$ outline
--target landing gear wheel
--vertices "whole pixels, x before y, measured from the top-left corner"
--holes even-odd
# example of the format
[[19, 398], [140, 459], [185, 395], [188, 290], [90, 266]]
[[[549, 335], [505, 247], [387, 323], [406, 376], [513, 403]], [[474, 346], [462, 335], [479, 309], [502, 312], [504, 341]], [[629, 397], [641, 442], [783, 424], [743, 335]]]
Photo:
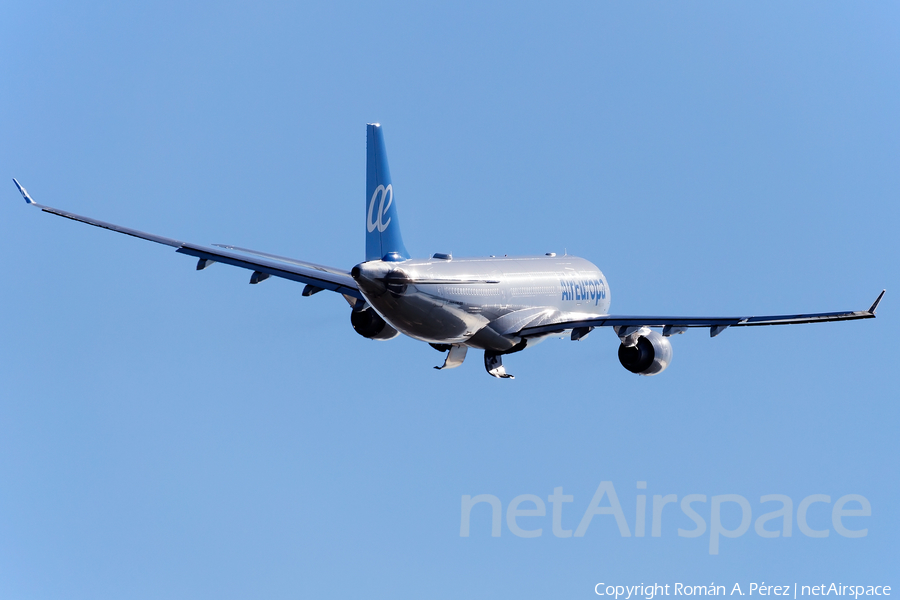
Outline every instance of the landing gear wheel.
[[493, 352], [485, 351], [484, 360], [486, 370], [492, 377], [514, 379], [513, 375], [506, 373], [505, 368], [502, 363], [502, 355]]

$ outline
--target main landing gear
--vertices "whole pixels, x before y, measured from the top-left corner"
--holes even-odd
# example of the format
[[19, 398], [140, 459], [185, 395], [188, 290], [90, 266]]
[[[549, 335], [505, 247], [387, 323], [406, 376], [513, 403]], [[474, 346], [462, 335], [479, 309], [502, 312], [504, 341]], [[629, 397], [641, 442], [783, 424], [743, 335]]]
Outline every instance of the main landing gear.
[[[448, 352], [443, 365], [433, 367], [438, 370], [457, 368], [464, 362], [467, 352], [467, 346], [458, 344], [429, 344], [440, 352]], [[489, 351], [485, 351], [484, 358], [484, 362], [487, 373], [494, 377], [505, 379], [514, 379], [513, 375], [507, 373], [502, 363], [502, 355], [509, 352], [501, 353]]]
[[507, 373], [502, 363], [502, 355], [495, 352], [485, 351], [484, 358], [485, 369], [492, 377], [514, 379], [513, 375]]
[[441, 351], [449, 350], [448, 354], [443, 365], [441, 366], [435, 366], [434, 368], [439, 370], [456, 368], [464, 362], [467, 352], [467, 346], [455, 344], [454, 345], [446, 344], [437, 345], [432, 343], [432, 346]]

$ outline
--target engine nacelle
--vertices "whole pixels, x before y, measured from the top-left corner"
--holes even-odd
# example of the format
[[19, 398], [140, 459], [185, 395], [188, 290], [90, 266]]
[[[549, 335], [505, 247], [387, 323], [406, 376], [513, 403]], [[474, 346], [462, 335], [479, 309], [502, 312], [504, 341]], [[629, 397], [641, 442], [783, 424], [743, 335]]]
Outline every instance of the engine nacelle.
[[355, 331], [360, 335], [366, 338], [376, 340], [389, 340], [399, 335], [399, 332], [386, 323], [383, 318], [378, 315], [374, 309], [368, 307], [363, 310], [353, 310], [351, 313], [351, 323]]
[[637, 338], [637, 343], [633, 346], [628, 346], [621, 344], [618, 350], [618, 356], [621, 364], [628, 370], [636, 374], [648, 376], [660, 373], [671, 363], [673, 351], [669, 339], [652, 330]]

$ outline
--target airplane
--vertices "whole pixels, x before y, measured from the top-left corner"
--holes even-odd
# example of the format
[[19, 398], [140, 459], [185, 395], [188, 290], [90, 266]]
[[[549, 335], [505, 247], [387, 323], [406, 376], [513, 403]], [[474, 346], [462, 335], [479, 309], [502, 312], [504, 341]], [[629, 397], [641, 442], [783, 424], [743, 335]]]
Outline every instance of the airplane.
[[36, 203], [16, 179], [12, 179], [27, 203], [55, 215], [176, 248], [176, 252], [197, 258], [196, 270], [204, 270], [216, 262], [251, 270], [250, 285], [274, 276], [305, 284], [300, 296], [307, 297], [323, 291], [337, 292], [351, 305], [350, 322], [356, 333], [371, 340], [388, 340], [402, 334], [427, 343], [447, 355], [438, 370], [460, 367], [470, 348], [484, 351], [484, 369], [495, 378], [512, 379], [502, 363], [503, 356], [524, 350], [549, 337], [567, 336], [574, 341], [583, 340], [594, 328], [611, 327], [619, 339], [618, 358], [624, 369], [644, 377], [659, 374], [670, 365], [673, 353], [670, 337], [693, 328], [708, 328], [712, 338], [731, 327], [798, 324], [874, 318], [883, 290], [868, 310], [784, 315], [719, 317], [635, 316], [610, 314], [610, 288], [604, 275], [594, 264], [580, 257], [550, 253], [536, 256], [455, 258], [450, 253], [435, 253], [427, 258], [412, 258], [403, 243], [381, 124], [367, 124], [366, 204], [365, 209], [366, 239], [365, 259], [348, 271], [230, 245], [201, 246], [124, 227]]

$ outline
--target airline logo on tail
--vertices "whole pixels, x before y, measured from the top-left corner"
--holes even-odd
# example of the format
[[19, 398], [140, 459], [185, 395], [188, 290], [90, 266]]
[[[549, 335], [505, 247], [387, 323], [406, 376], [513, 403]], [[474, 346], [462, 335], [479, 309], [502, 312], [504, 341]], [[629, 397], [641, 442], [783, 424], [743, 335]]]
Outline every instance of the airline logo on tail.
[[[383, 218], [392, 204], [393, 199], [392, 184], [386, 186], [380, 185], [376, 188], [370, 200], [367, 215], [367, 229], [370, 234], [376, 229], [380, 232], [385, 232], [391, 221], [390, 217], [384, 222]], [[378, 205], [377, 217], [373, 222], [373, 214], [376, 202], [380, 196], [380, 201]]]
[[367, 147], [365, 200], [366, 228], [366, 260], [404, 260], [410, 257], [402, 241], [400, 223], [389, 169], [382, 128], [377, 124], [369, 124], [367, 128]]

